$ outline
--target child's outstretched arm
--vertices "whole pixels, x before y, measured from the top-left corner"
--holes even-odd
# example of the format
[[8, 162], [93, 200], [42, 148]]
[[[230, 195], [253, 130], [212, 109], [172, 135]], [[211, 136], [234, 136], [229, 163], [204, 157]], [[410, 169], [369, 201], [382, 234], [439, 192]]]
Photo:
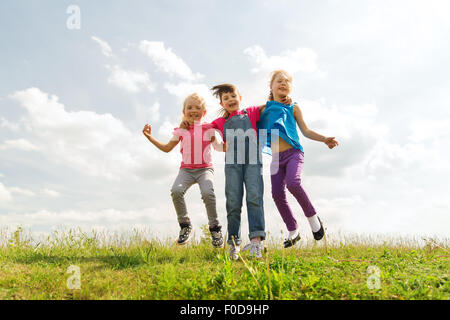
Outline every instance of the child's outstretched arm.
[[296, 104], [294, 104], [293, 113], [294, 111], [294, 117], [303, 135], [308, 138], [317, 141], [325, 143], [330, 149], [331, 149], [338, 145], [338, 143], [335, 139], [335, 137], [326, 137], [317, 133], [313, 130], [309, 129], [304, 121], [300, 107]]
[[213, 146], [213, 148], [217, 151], [222, 152], [226, 152], [227, 150], [227, 144], [225, 142], [219, 143], [214, 135], [211, 138], [211, 142]]
[[259, 106], [259, 111], [260, 115], [263, 113], [266, 107], [266, 104], [262, 105]]
[[151, 131], [151, 126], [148, 124], [146, 124], [143, 130], [143, 133], [152, 144], [162, 151], [167, 153], [171, 151], [179, 142], [181, 138], [173, 136], [170, 141], [166, 144], [162, 143], [152, 136]]

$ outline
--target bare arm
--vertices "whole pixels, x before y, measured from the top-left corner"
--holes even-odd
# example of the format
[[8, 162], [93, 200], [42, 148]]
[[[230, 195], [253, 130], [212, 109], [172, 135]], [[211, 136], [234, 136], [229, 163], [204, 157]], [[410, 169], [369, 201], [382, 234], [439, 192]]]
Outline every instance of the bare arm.
[[[281, 103], [289, 105], [292, 103], [292, 99], [288, 96], [284, 97], [283, 96]], [[260, 116], [263, 113], [266, 107], [266, 104], [262, 105], [260, 105], [259, 108]]]
[[211, 142], [213, 146], [213, 148], [217, 151], [221, 152], [225, 152], [227, 151], [227, 147], [226, 143], [223, 142], [221, 143], [220, 144], [214, 136], [211, 137]]
[[294, 104], [293, 113], [294, 111], [294, 117], [303, 135], [309, 139], [325, 143], [331, 149], [336, 146], [338, 145], [338, 143], [335, 139], [334, 137], [326, 137], [308, 128], [303, 118], [303, 116], [299, 106], [296, 104]]
[[143, 130], [143, 133], [152, 144], [162, 151], [167, 153], [171, 151], [178, 144], [181, 138], [173, 136], [169, 142], [165, 144], [159, 141], [151, 135], [151, 126], [147, 124], [146, 124]]
[[261, 115], [264, 111], [266, 107], [265, 103], [264, 105], [260, 105], [259, 108], [259, 114]]

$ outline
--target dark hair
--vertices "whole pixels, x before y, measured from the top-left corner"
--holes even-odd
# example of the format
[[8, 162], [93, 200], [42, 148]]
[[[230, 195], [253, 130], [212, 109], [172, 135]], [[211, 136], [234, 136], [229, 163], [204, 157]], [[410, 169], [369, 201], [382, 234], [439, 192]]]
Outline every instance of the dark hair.
[[[239, 95], [239, 91], [238, 90], [234, 85], [230, 84], [221, 84], [215, 86], [211, 88], [213, 94], [217, 99], [218, 97], [221, 103], [222, 101], [222, 95], [225, 93], [235, 93]], [[223, 108], [217, 113], [221, 116], [225, 117], [229, 116], [228, 112]]]

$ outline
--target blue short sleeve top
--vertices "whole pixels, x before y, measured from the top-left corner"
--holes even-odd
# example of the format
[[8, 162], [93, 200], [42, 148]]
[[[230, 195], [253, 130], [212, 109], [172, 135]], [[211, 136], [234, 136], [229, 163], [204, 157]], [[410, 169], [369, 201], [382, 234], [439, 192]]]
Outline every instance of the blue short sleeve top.
[[[270, 149], [272, 136], [276, 134], [278, 129], [278, 134], [281, 139], [290, 144], [293, 148], [298, 149], [303, 152], [303, 148], [299, 141], [299, 136], [297, 130], [297, 124], [294, 117], [293, 110], [293, 105], [286, 105], [276, 101], [267, 101], [265, 109], [261, 115], [258, 124], [258, 131], [260, 135], [262, 151], [268, 154], [272, 154]], [[259, 129], [265, 129], [267, 133], [266, 137], [261, 136], [266, 132]], [[264, 145], [262, 140], [266, 140]]]

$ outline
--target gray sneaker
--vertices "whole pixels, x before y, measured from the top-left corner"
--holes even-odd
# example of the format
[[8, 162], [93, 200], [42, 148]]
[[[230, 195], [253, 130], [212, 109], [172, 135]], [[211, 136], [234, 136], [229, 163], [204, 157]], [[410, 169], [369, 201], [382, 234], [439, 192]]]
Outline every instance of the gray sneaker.
[[192, 230], [192, 225], [190, 224], [180, 224], [181, 229], [179, 235], [179, 237], [177, 241], [177, 244], [181, 245], [185, 244], [189, 241], [191, 232]]
[[230, 246], [229, 251], [229, 258], [232, 260], [238, 260], [239, 258], [240, 246], [238, 245], [236, 246]]
[[251, 242], [251, 243], [246, 245], [243, 250], [244, 251], [249, 250], [249, 254], [250, 256], [254, 256], [257, 258], [262, 258], [262, 251], [264, 248], [262, 243], [261, 242], [257, 243], [255, 242]]
[[219, 248], [223, 246], [223, 238], [221, 230], [221, 226], [214, 226], [214, 227], [209, 229], [211, 234], [212, 241], [212, 245], [217, 248]]

